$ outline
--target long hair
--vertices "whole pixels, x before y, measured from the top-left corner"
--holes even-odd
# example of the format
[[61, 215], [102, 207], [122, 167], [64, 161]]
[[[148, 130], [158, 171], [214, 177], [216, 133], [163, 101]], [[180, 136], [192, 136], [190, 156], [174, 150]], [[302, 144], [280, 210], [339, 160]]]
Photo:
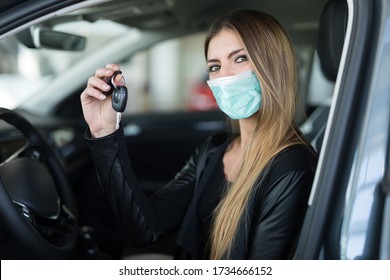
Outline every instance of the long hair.
[[210, 259], [216, 259], [229, 258], [229, 254], [234, 248], [234, 242], [239, 230], [242, 228], [240, 222], [245, 221], [247, 217], [246, 208], [255, 183], [261, 173], [270, 161], [278, 152], [291, 145], [304, 142], [295, 128], [294, 117], [297, 100], [297, 74], [295, 55], [289, 37], [278, 21], [268, 14], [259, 11], [249, 10], [237, 10], [219, 18], [211, 27], [205, 41], [205, 52], [206, 60], [210, 41], [223, 29], [229, 29], [235, 31], [240, 36], [256, 74], [259, 79], [262, 90], [262, 99], [261, 107], [257, 115], [258, 119], [253, 135], [245, 149], [243, 161], [236, 179], [231, 185], [216, 209], [215, 209], [210, 239]]

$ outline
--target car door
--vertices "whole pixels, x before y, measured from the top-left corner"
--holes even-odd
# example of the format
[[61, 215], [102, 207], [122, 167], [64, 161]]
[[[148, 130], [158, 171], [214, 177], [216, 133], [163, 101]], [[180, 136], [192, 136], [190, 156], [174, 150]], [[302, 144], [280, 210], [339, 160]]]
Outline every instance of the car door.
[[389, 259], [389, 241], [390, 237], [389, 226], [390, 215], [389, 168], [390, 89], [390, 81], [388, 77], [390, 61], [390, 21], [389, 1], [372, 1], [350, 0], [348, 4], [348, 24], [345, 43], [334, 94], [330, 115], [308, 210], [295, 257], [299, 259]]

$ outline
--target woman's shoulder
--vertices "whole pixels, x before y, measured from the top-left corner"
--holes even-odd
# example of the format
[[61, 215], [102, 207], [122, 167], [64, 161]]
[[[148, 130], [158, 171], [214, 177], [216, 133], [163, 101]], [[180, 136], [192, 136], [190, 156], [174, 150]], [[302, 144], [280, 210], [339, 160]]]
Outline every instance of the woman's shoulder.
[[303, 175], [306, 178], [314, 178], [318, 158], [316, 153], [310, 148], [312, 147], [302, 144], [296, 144], [288, 147], [279, 152], [267, 165], [258, 178], [256, 185], [262, 188], [257, 188], [263, 193], [267, 193], [270, 188], [277, 182], [280, 182], [280, 178], [288, 178], [289, 181], [296, 176], [302, 178]]
[[310, 171], [315, 172], [316, 167], [318, 159], [318, 155], [317, 154], [312, 147], [304, 144], [295, 144], [290, 146], [289, 146], [279, 152], [273, 159], [271, 164], [273, 169], [275, 169], [283, 173], [291, 171]]

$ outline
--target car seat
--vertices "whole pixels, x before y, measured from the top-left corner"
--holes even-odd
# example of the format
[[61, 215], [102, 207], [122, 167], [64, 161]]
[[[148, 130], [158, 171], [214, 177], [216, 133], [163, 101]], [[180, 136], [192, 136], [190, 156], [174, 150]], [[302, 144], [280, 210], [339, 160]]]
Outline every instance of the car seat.
[[[347, 2], [344, 0], [329, 0], [324, 7], [320, 18], [318, 34], [317, 51], [320, 64], [320, 67], [324, 77], [334, 83], [336, 80], [337, 75], [344, 43], [348, 17], [348, 11]], [[323, 105], [317, 107], [310, 115], [300, 128], [303, 134], [310, 142], [316, 151], [320, 152], [330, 109], [330, 105]]]

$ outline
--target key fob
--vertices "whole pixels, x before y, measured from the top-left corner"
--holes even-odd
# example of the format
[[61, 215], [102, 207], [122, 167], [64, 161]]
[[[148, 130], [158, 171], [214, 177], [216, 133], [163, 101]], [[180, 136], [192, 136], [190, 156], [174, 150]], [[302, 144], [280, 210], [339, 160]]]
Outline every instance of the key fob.
[[127, 102], [127, 97], [128, 95], [127, 88], [123, 86], [116, 86], [116, 87], [113, 92], [112, 97], [112, 106], [114, 110], [121, 113], [125, 110]]
[[109, 95], [112, 94], [112, 106], [115, 111], [122, 113], [125, 109], [126, 107], [128, 94], [127, 89], [125, 86], [117, 86], [114, 81], [116, 76], [123, 73], [120, 71], [115, 71], [112, 77], [105, 81], [111, 86], [111, 90], [105, 94]]

